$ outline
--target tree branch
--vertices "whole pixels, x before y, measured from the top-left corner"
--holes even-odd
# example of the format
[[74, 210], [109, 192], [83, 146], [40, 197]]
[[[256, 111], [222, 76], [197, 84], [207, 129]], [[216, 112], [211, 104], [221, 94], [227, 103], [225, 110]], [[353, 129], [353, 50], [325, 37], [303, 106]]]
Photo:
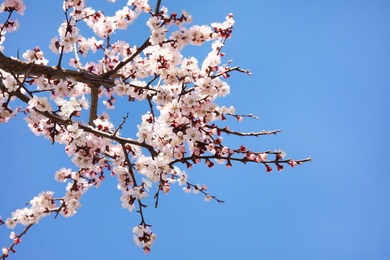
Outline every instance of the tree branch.
[[[27, 225], [25, 229], [17, 236], [19, 239], [26, 234], [29, 229], [34, 225], [34, 223], [32, 224]], [[10, 250], [8, 251], [15, 252], [15, 250], [13, 248], [19, 243], [13, 242], [11, 246], [7, 249]], [[4, 254], [0, 256], [0, 259], [6, 259], [8, 256]]]
[[158, 0], [156, 4], [154, 15], [155, 16], [157, 16], [159, 13], [160, 6], [161, 4], [161, 0]]
[[250, 71], [248, 70], [242, 69], [238, 66], [234, 66], [236, 67], [228, 68], [226, 71], [220, 72], [214, 75], [210, 76], [213, 79], [217, 77], [222, 76], [225, 74], [228, 74], [229, 72], [237, 70], [238, 71], [244, 73], [250, 74]]
[[[127, 143], [138, 146], [146, 148], [154, 158], [158, 153], [154, 150], [153, 146], [149, 145], [144, 142], [141, 143], [132, 139], [128, 138], [124, 138], [116, 136], [116, 133], [110, 133], [106, 132], [93, 128], [93, 126], [87, 126], [79, 123], [79, 128], [89, 133], [115, 141], [121, 144], [125, 144]], [[60, 125], [68, 125], [72, 124], [72, 119], [65, 119], [57, 115], [52, 112], [43, 112], [33, 109], [38, 113], [50, 119], [54, 122]], [[30, 99], [19, 91], [13, 94], [18, 97], [22, 102], [28, 103]]]
[[124, 61], [122, 61], [113, 69], [102, 75], [102, 76], [104, 79], [108, 79], [112, 77], [117, 74], [117, 72], [127, 64], [129, 63], [145, 49], [149, 46], [151, 45], [148, 38], [131, 56]]
[[57, 69], [53, 67], [31, 63], [27, 63], [22, 61], [10, 58], [6, 56], [0, 51], [0, 69], [10, 73], [12, 72], [16, 74], [40, 77], [42, 75], [48, 78], [57, 79], [61, 79], [66, 80], [70, 78], [74, 80], [88, 85], [91, 87], [98, 85], [102, 85], [107, 88], [110, 88], [114, 86], [114, 80], [109, 77], [103, 77], [103, 75], [99, 75], [86, 71], [79, 71], [67, 69]]
[[95, 127], [95, 125], [93, 121], [97, 118], [98, 102], [98, 98], [99, 86], [95, 85], [97, 86], [91, 88], [91, 99], [90, 110], [89, 121], [89, 125]]
[[218, 132], [223, 132], [227, 134], [230, 134], [240, 136], [255, 136], [268, 135], [275, 134], [275, 135], [280, 132], [281, 132], [281, 130], [277, 130], [267, 131], [263, 130], [259, 132], [251, 132], [247, 133], [235, 131], [231, 130], [226, 127], [225, 128], [221, 128], [213, 126], [207, 126], [211, 128], [217, 129]]

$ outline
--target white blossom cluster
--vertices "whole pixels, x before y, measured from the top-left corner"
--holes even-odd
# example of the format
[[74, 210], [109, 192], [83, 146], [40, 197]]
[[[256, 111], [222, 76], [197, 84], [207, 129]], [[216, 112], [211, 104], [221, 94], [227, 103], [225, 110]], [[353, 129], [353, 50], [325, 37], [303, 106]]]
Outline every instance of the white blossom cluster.
[[[28, 225], [38, 223], [40, 218], [52, 212], [68, 217], [74, 215], [81, 206], [79, 199], [92, 186], [98, 187], [105, 180], [104, 171], [117, 176], [122, 206], [130, 211], [137, 209], [143, 220], [133, 230], [135, 243], [143, 248], [145, 253], [149, 252], [156, 236], [150, 229], [143, 216], [142, 210], [154, 184], [158, 187], [154, 198], [158, 198], [160, 191], [168, 195], [172, 183], [177, 183], [184, 186], [183, 191], [205, 194], [205, 202], [216, 198], [206, 192], [208, 186], [188, 183], [188, 174], [178, 167], [179, 163], [191, 168], [193, 164], [203, 162], [211, 168], [215, 161], [231, 168], [233, 161], [264, 163], [268, 172], [270, 167], [266, 161], [267, 152], [255, 153], [242, 148], [232, 149], [223, 144], [222, 133], [235, 133], [226, 128], [219, 127], [216, 122], [225, 120], [227, 115], [242, 121], [242, 116], [236, 115], [234, 107], [218, 106], [216, 99], [230, 94], [230, 86], [224, 81], [232, 70], [248, 72], [222, 63], [224, 55], [222, 49], [227, 39], [231, 37], [234, 22], [233, 15], [229, 14], [224, 22], [207, 25], [189, 25], [192, 21], [192, 16], [183, 10], [180, 15], [174, 12], [170, 13], [165, 6], [153, 11], [147, 0], [130, 0], [111, 17], [86, 5], [86, 0], [65, 0], [62, 5], [67, 19], [59, 25], [58, 35], [51, 39], [49, 48], [60, 57], [56, 67], [50, 67], [52, 72], [33, 73], [44, 67], [49, 70], [48, 61], [39, 47], [27, 51], [22, 55], [24, 63], [32, 68], [24, 75], [16, 75], [5, 69], [0, 69], [2, 81], [0, 95], [0, 122], [6, 122], [20, 111], [26, 113], [25, 121], [32, 132], [64, 146], [77, 170], [61, 168], [54, 176], [57, 181], [68, 182], [64, 198], [54, 200], [51, 192], [42, 193], [30, 202], [31, 207], [15, 211], [5, 222], [9, 228], [14, 228], [16, 224]], [[118, 98], [149, 103], [150, 110], [142, 115], [136, 135], [132, 138], [123, 136], [121, 129], [126, 122], [125, 116], [121, 125], [115, 125], [110, 118], [111, 110], [115, 109], [115, 102]], [[114, 40], [116, 30], [126, 30], [142, 13], [150, 16], [146, 23], [150, 30], [150, 35], [143, 45], [136, 47], [125, 39]], [[194, 57], [183, 57], [182, 50], [189, 45], [201, 46], [206, 42], [212, 42], [210, 51], [201, 63]], [[25, 8], [22, 0], [6, 0], [0, 6], [0, 11], [11, 13], [15, 11], [22, 15]], [[4, 34], [16, 30], [18, 22], [8, 18], [6, 22], [0, 25], [0, 51], [4, 50]], [[89, 27], [93, 33], [92, 37], [82, 35], [80, 22]], [[81, 61], [91, 52], [100, 55], [101, 59]], [[25, 102], [26, 107], [11, 107], [12, 102], [17, 98]], [[64, 57], [68, 58], [70, 70], [63, 70], [60, 65]], [[278, 161], [282, 159], [281, 152], [274, 152], [277, 156], [278, 169], [282, 169]], [[92, 110], [102, 103], [106, 109]]]
[[52, 195], [53, 197], [53, 192], [42, 192], [37, 196], [33, 198], [30, 202], [31, 208], [24, 207], [26, 208], [19, 209], [12, 213], [12, 217], [8, 218], [5, 223], [8, 228], [13, 229], [17, 224], [28, 225], [38, 223], [40, 219], [50, 213], [53, 208], [57, 207], [53, 200]]
[[[5, 34], [7, 33], [11, 33], [18, 29], [20, 25], [18, 20], [9, 18], [5, 23], [0, 23], [0, 29], [1, 27], [0, 36], [0, 51], [4, 50], [3, 44], [5, 40]], [[0, 4], [0, 13], [2, 12], [6, 12], [15, 11], [21, 15], [24, 15], [24, 12], [26, 8], [22, 0], [7, 0]]]
[[[64, 145], [67, 153], [79, 171], [73, 172], [69, 169], [60, 169], [55, 176], [56, 180], [68, 183], [66, 194], [58, 206], [51, 198], [52, 193], [42, 193], [31, 202], [32, 207], [15, 211], [6, 223], [10, 229], [19, 223], [25, 225], [36, 223], [42, 216], [56, 210], [66, 217], [74, 215], [80, 206], [79, 197], [91, 186], [99, 186], [104, 179], [103, 170], [113, 167], [112, 171], [118, 178], [118, 189], [122, 191], [122, 207], [132, 211], [136, 206], [136, 201], [140, 201], [147, 197], [151, 183], [158, 183], [161, 191], [165, 194], [169, 193], [171, 183], [178, 183], [185, 186], [184, 191], [191, 191], [191, 187], [187, 183], [188, 176], [172, 163], [187, 156], [199, 155], [205, 152], [197, 145], [201, 143], [211, 147], [215, 140], [216, 130], [209, 126], [211, 122], [222, 119], [224, 114], [234, 114], [234, 108], [219, 107], [215, 102], [215, 98], [226, 96], [231, 88], [217, 74], [226, 68], [220, 67], [222, 55], [220, 51], [231, 32], [234, 22], [232, 15], [227, 16], [226, 22], [200, 26], [195, 25], [188, 28], [184, 26], [192, 22], [192, 17], [184, 10], [180, 16], [175, 13], [169, 13], [167, 8], [163, 7], [146, 22], [150, 30], [150, 37], [142, 51], [123, 40], [110, 43], [108, 47], [102, 47], [109, 36], [114, 34], [116, 30], [125, 30], [141, 13], [148, 13], [152, 10], [147, 1], [128, 1], [127, 5], [117, 11], [113, 17], [86, 6], [86, 0], [66, 0], [62, 5], [69, 18], [59, 25], [58, 35], [52, 39], [49, 47], [55, 53], [61, 55], [72, 51], [86, 58], [89, 51], [95, 53], [101, 50], [104, 58], [96, 62], [92, 61], [82, 64], [78, 55], [70, 58], [70, 66], [97, 75], [101, 75], [117, 67], [123, 61], [132, 57], [130, 62], [125, 63], [117, 72], [111, 88], [100, 88], [99, 99], [106, 95], [110, 99], [102, 101], [109, 110], [115, 108], [113, 102], [116, 98], [125, 97], [140, 101], [148, 99], [155, 104], [155, 112], [148, 111], [142, 116], [136, 139], [126, 139], [131, 141], [125, 151], [117, 141], [106, 137], [114, 135], [120, 138], [121, 134], [110, 120], [108, 113], [104, 112], [93, 121], [93, 127], [77, 120], [91, 107], [86, 96], [91, 94], [91, 86], [74, 77], [60, 78], [51, 78], [44, 75], [17, 77], [5, 71], [1, 71], [5, 91], [0, 92], [0, 118], [3, 123], [15, 116], [19, 109], [11, 109], [9, 103], [15, 98], [12, 93], [19, 92], [30, 97], [24, 110], [28, 114], [25, 119], [32, 132]], [[214, 41], [211, 51], [201, 65], [195, 57], [183, 57], [181, 51], [187, 44], [199, 46], [208, 41]], [[144, 250], [149, 251], [155, 236], [144, 223], [134, 228], [136, 244], [143, 246]], [[24, 62], [47, 65], [48, 61], [38, 46], [23, 53]], [[25, 7], [22, 1], [7, 1], [0, 6], [1, 11], [16, 11], [22, 15]], [[85, 38], [77, 25], [82, 21], [94, 31], [95, 36]], [[11, 32], [13, 21], [9, 19], [2, 27], [4, 32]], [[22, 84], [27, 80], [37, 89], [34, 93]], [[135, 172], [143, 176], [141, 183], [135, 183]], [[157, 76], [159, 80], [157, 84], [151, 84], [150, 79]], [[194, 194], [204, 189], [194, 186]], [[61, 124], [52, 118], [48, 114], [61, 119]], [[225, 146], [221, 156], [226, 155], [228, 150]], [[204, 148], [213, 154], [217, 150]], [[145, 151], [145, 147], [152, 149], [153, 153]], [[210, 195], [206, 194], [206, 201], [210, 200]], [[107, 134], [101, 136], [95, 132]], [[171, 27], [179, 28], [171, 31]]]

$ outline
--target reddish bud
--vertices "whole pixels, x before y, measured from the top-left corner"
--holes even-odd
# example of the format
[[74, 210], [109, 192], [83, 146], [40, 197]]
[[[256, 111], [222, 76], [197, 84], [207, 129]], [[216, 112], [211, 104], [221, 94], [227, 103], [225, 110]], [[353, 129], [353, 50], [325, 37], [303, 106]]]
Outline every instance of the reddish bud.
[[168, 194], [170, 190], [170, 184], [169, 182], [165, 182], [161, 187], [161, 191], [162, 190], [164, 194]]
[[232, 164], [230, 160], [228, 160], [226, 166], [227, 168], [231, 168], [232, 166]]
[[21, 241], [19, 237], [15, 237], [13, 241], [14, 241], [15, 244], [19, 244]]
[[192, 164], [187, 161], [185, 162], [188, 169], [191, 169], [192, 168]]
[[213, 161], [212, 163], [208, 158], [205, 162], [206, 165], [210, 168], [212, 168], [214, 165]]
[[295, 161], [289, 161], [288, 164], [293, 167], [295, 167], [298, 163]]
[[241, 145], [239, 149], [241, 152], [245, 152], [247, 148], [245, 147], [247, 146]]

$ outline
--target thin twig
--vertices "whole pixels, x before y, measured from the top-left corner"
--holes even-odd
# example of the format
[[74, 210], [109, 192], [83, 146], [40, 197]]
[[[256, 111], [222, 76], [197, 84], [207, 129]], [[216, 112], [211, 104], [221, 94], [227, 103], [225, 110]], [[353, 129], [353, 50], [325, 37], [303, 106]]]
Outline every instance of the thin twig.
[[120, 62], [115, 68], [102, 75], [103, 78], [106, 79], [110, 78], [116, 74], [119, 70], [129, 63], [145, 49], [149, 46], [151, 45], [148, 38], [131, 56], [124, 61]]
[[122, 130], [123, 125], [125, 124], [129, 114], [127, 111], [126, 116], [123, 117], [123, 121], [122, 122], [117, 128], [114, 132], [113, 135], [116, 136], [116, 135], [121, 128]]
[[250, 71], [248, 70], [242, 69], [238, 66], [234, 66], [236, 67], [229, 68], [225, 71], [221, 72], [211, 76], [209, 76], [213, 79], [217, 77], [222, 76], [227, 73], [234, 71], [238, 71], [244, 73], [250, 74]]
[[[133, 187], [138, 187], [134, 172], [132, 167], [132, 163], [130, 161], [127, 150], [125, 144], [121, 144], [122, 149], [125, 156], [125, 160], [127, 165], [128, 170], [132, 178], [133, 183]], [[137, 212], [140, 214], [141, 218], [141, 224], [146, 225], [148, 224], [146, 224], [143, 212], [143, 207], [145, 207], [145, 206], [141, 201], [141, 200], [137, 198], [138, 206], [139, 204], [139, 209]]]
[[210, 128], [213, 128], [218, 130], [216, 131], [227, 133], [225, 134], [230, 134], [240, 136], [256, 136], [267, 135], [276, 134], [282, 131], [280, 130], [265, 131], [263, 130], [259, 132], [249, 132], [247, 133], [235, 131], [228, 129], [227, 127], [223, 128], [216, 127], [210, 126]]

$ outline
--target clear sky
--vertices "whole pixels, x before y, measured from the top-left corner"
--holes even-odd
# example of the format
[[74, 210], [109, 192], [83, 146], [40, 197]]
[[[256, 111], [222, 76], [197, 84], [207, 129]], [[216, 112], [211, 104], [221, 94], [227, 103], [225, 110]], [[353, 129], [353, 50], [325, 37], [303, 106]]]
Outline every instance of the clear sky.
[[[234, 63], [252, 71], [252, 76], [233, 74], [228, 81], [232, 87], [230, 96], [220, 101], [224, 104], [234, 105], [239, 113], [252, 113], [259, 116], [259, 120], [245, 120], [240, 124], [233, 123], [232, 127], [241, 131], [283, 129], [279, 135], [242, 139], [232, 138], [232, 144], [248, 143], [256, 150], [283, 148], [289, 157], [298, 159], [312, 157], [314, 161], [294, 169], [287, 167], [281, 172], [266, 173], [262, 165], [244, 165], [234, 164], [232, 168], [218, 167], [210, 171], [203, 166], [195, 167], [189, 173], [191, 182], [208, 183], [210, 193], [226, 201], [223, 205], [213, 202], [204, 203], [202, 196], [183, 193], [180, 186], [173, 186], [170, 194], [161, 198], [159, 208], [148, 207], [146, 217], [157, 237], [150, 255], [144, 256], [142, 250], [135, 246], [132, 240], [132, 227], [139, 223], [139, 216], [122, 209], [115, 178], [108, 178], [98, 190], [90, 189], [81, 201], [83, 207], [70, 219], [47, 217], [29, 231], [10, 259], [276, 259], [390, 259], [390, 179], [387, 155], [389, 145], [390, 71], [390, 2], [385, 0], [271, 1], [228, 1], [224, 0], [176, 1], [167, 0], [162, 2], [172, 11], [187, 10], [193, 15], [193, 24], [204, 24], [222, 20], [232, 11], [236, 21], [233, 36], [224, 49], [228, 59], [232, 59]], [[0, 214], [4, 219], [43, 190], [55, 190], [59, 197], [66, 187], [54, 180], [54, 174], [60, 167], [73, 167], [62, 148], [30, 133], [21, 115], [8, 123], [0, 125], [0, 175]], [[26, 1], [25, 17], [18, 17], [21, 23], [20, 30], [7, 36], [5, 54], [16, 56], [17, 46], [22, 52], [39, 45], [54, 66], [55, 60], [48, 47], [51, 38], [57, 34], [58, 25], [63, 19], [59, 1]], [[0, 247], [10, 244], [9, 230], [0, 226]], [[133, 44], [141, 44], [145, 39], [137, 37], [143, 33], [133, 30], [126, 35]], [[202, 53], [191, 47], [186, 53], [200, 57]], [[107, 3], [107, 12], [112, 11], [116, 5]], [[96, 1], [87, 1], [90, 6]]]

